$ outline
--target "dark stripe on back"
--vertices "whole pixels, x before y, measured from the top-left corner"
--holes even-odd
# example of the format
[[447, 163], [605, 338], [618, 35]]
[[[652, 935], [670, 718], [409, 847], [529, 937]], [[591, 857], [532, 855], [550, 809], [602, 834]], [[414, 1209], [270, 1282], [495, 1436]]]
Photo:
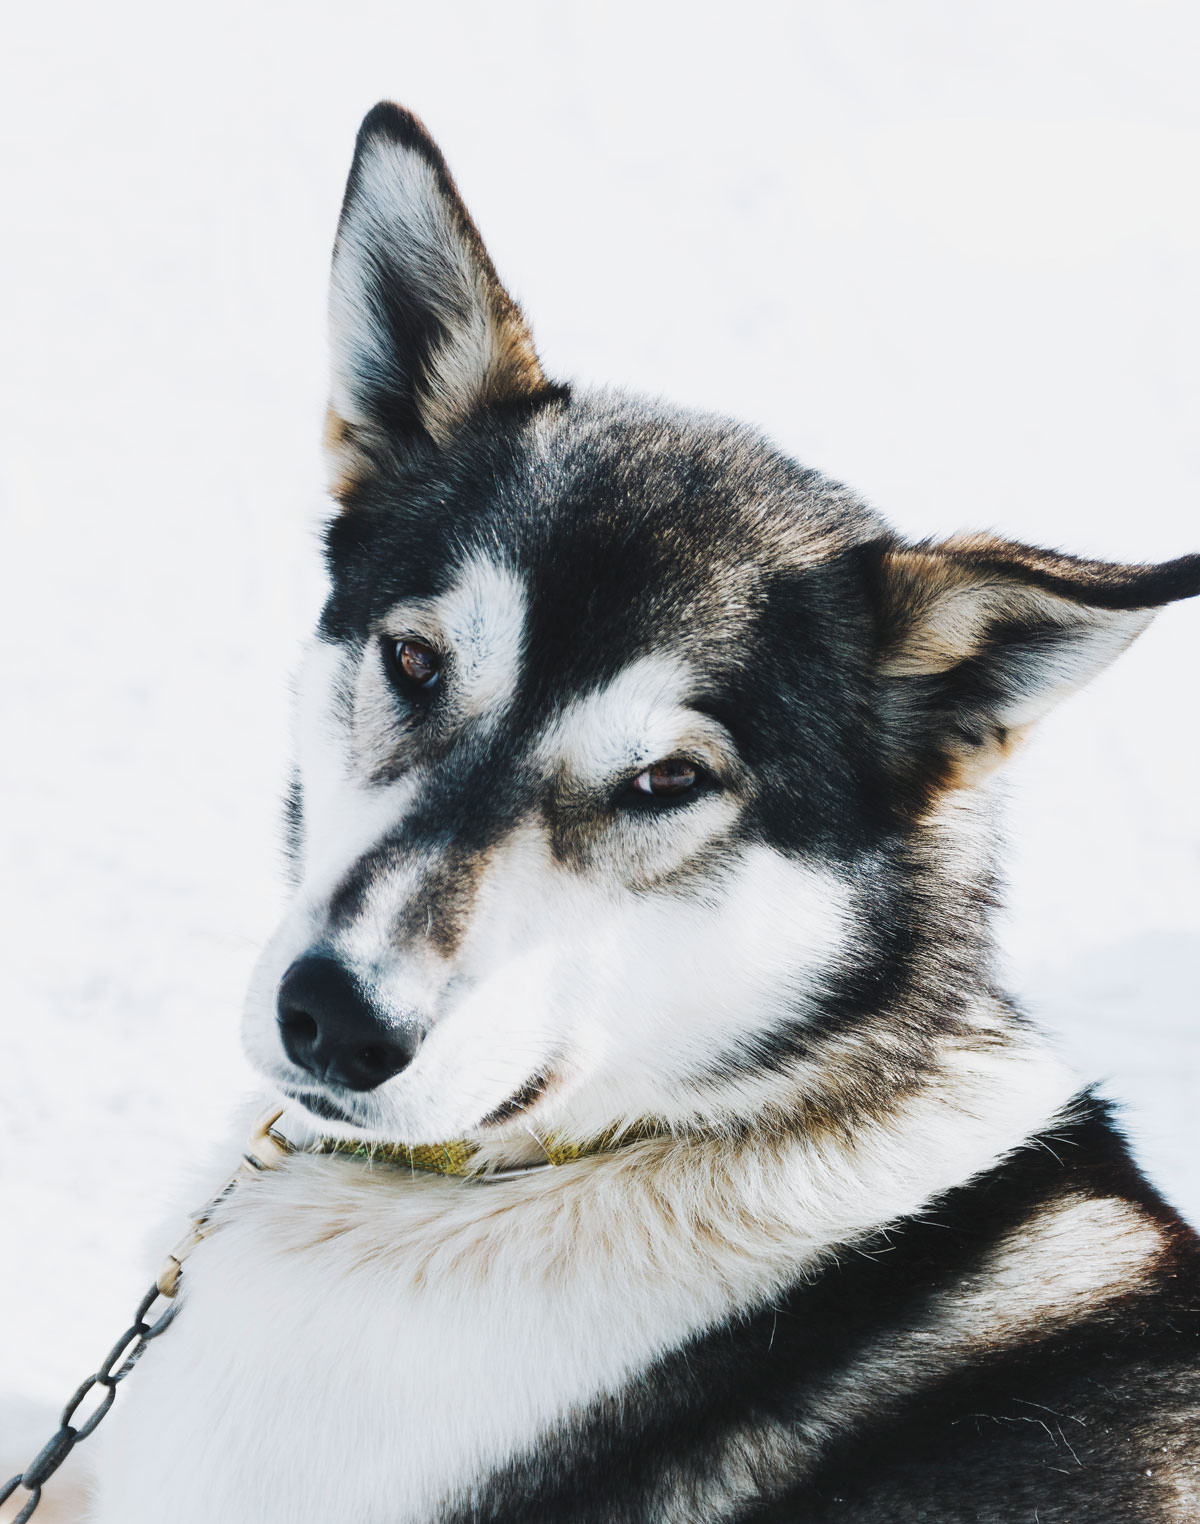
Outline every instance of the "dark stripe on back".
[[[1047, 1132], [989, 1174], [942, 1197], [924, 1214], [849, 1250], [811, 1282], [799, 1281], [774, 1302], [712, 1331], [664, 1360], [478, 1490], [467, 1507], [446, 1516], [456, 1524], [513, 1524], [534, 1519], [550, 1524], [653, 1524], [661, 1490], [705, 1486], [732, 1436], [770, 1426], [795, 1437], [796, 1466], [813, 1472], [784, 1499], [727, 1516], [757, 1523], [843, 1518], [1028, 1520], [1028, 1512], [924, 1513], [919, 1496], [905, 1503], [897, 1478], [925, 1461], [952, 1478], [964, 1467], [990, 1467], [985, 1485], [1000, 1495], [1014, 1466], [1038, 1464], [1044, 1502], [1079, 1483], [1075, 1466], [1054, 1470], [1068, 1450], [1016, 1420], [1036, 1414], [1035, 1402], [1072, 1390], [1074, 1408], [1138, 1419], [1147, 1400], [1147, 1371], [1177, 1355], [1182, 1328], [1200, 1339], [1200, 1277], [1197, 1240], [1145, 1183], [1100, 1102], [1087, 1098], [1081, 1118]], [[887, 1340], [936, 1319], [935, 1299], [980, 1268], [998, 1242], [1068, 1192], [1136, 1201], [1165, 1226], [1176, 1245], [1170, 1275], [1120, 1305], [1118, 1318], [1087, 1315], [1066, 1332], [1029, 1329], [1026, 1342], [1008, 1343], [976, 1367], [937, 1376], [896, 1413], [888, 1390], [880, 1390], [868, 1421], [837, 1437], [818, 1461], [804, 1438], [807, 1423], [825, 1423], [821, 1391], [864, 1356], [885, 1350]], [[1125, 1516], [1082, 1513], [1077, 1520], [1101, 1522]], [[1043, 1523], [1076, 1516], [1043, 1511]], [[1200, 1403], [1200, 1377], [1192, 1382], [1192, 1401]], [[853, 1496], [867, 1513], [845, 1512]], [[890, 1512], [869, 1512], [886, 1495]]]

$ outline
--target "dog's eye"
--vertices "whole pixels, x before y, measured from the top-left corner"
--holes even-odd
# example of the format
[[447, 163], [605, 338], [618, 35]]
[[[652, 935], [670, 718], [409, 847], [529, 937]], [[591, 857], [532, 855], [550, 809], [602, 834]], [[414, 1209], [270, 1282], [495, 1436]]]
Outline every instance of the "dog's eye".
[[393, 676], [403, 687], [428, 691], [437, 685], [441, 671], [441, 658], [434, 648], [425, 642], [414, 638], [408, 638], [403, 640], [385, 643], [385, 649]]
[[632, 780], [631, 788], [637, 793], [658, 798], [676, 798], [693, 790], [701, 778], [701, 773], [695, 764], [684, 758], [677, 757], [660, 761], [645, 769]]

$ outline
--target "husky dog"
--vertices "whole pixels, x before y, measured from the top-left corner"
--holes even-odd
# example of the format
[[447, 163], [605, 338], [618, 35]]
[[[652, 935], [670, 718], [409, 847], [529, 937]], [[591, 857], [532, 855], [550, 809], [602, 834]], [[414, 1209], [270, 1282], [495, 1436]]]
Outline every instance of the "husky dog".
[[99, 1524], [783, 1524], [977, 1524], [1118, 1524], [1200, 1517], [1200, 1241], [1140, 1175], [1102, 1103], [1076, 1087], [997, 983], [990, 919], [996, 891], [990, 779], [1043, 713], [1112, 660], [1167, 602], [1200, 592], [1200, 556], [1149, 566], [1104, 565], [979, 535], [908, 545], [854, 495], [733, 422], [550, 382], [433, 142], [412, 115], [385, 103], [361, 128], [332, 261], [333, 376], [328, 438], [339, 510], [327, 533], [330, 594], [299, 682], [299, 756], [289, 816], [296, 895], [252, 982], [245, 1033], [252, 1059], [321, 1140], [240, 1191], [188, 1264], [179, 1318], [128, 1386], [99, 1484]]

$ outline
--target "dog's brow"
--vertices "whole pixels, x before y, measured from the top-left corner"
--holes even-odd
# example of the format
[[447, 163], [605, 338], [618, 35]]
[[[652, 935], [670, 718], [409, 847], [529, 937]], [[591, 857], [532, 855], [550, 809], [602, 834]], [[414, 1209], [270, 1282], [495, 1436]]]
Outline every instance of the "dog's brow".
[[574, 700], [559, 713], [542, 736], [538, 750], [545, 765], [565, 767], [580, 778], [606, 780], [661, 759], [689, 744], [701, 747], [717, 762], [732, 762], [736, 754], [729, 734], [714, 720], [689, 707], [688, 694], [695, 681], [687, 664], [656, 654], [633, 663], [605, 685]]
[[519, 576], [502, 563], [477, 554], [464, 561], [457, 578], [447, 592], [419, 604], [403, 604], [392, 611], [387, 623], [397, 634], [406, 633], [406, 625], [444, 646], [453, 663], [451, 698], [457, 712], [481, 721], [499, 717], [511, 702], [519, 678], [525, 638], [527, 599]]
[[521, 581], [512, 570], [500, 563], [477, 555], [465, 562], [457, 582], [436, 602], [442, 623], [453, 644], [460, 701], [470, 714], [482, 716], [506, 706], [514, 693], [520, 669], [526, 622], [526, 596]]

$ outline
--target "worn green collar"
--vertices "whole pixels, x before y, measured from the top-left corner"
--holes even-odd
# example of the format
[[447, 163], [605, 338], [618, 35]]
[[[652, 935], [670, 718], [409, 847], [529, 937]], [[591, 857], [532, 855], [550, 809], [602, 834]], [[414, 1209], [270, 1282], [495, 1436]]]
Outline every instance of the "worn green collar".
[[346, 1139], [322, 1138], [309, 1151], [326, 1154], [343, 1154], [366, 1161], [402, 1166], [415, 1170], [456, 1177], [471, 1178], [484, 1183], [505, 1179], [567, 1164], [603, 1153], [612, 1152], [630, 1143], [661, 1135], [659, 1129], [647, 1125], [621, 1131], [610, 1130], [587, 1142], [575, 1143], [551, 1135], [538, 1141], [544, 1156], [529, 1163], [492, 1169], [476, 1164], [480, 1149], [468, 1140], [456, 1140], [440, 1144], [411, 1146], [387, 1143], [369, 1143]]

